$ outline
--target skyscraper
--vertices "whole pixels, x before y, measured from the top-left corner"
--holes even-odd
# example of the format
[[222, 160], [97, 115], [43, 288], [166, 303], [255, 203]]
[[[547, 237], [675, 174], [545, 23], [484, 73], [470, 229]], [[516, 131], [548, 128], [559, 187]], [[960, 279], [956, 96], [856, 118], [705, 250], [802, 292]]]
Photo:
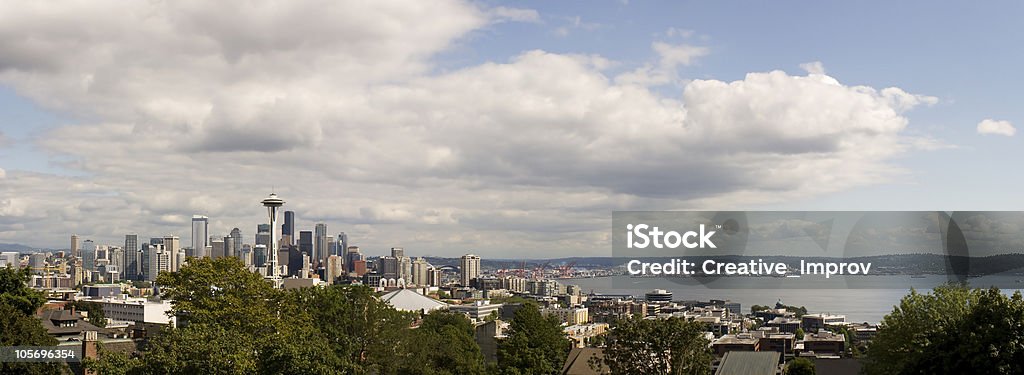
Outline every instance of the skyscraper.
[[321, 263], [325, 262], [327, 255], [329, 255], [327, 227], [325, 223], [319, 223], [315, 225], [314, 234], [314, 245], [313, 252], [311, 255], [312, 263], [314, 268]]
[[171, 270], [172, 256], [166, 249], [163, 244], [158, 244], [148, 246], [149, 254], [149, 272], [146, 276], [148, 281], [155, 281], [160, 272], [170, 272]]
[[[242, 236], [241, 232], [239, 228], [233, 228], [228, 236], [232, 238], [232, 248], [228, 249], [232, 256], [239, 257], [241, 252], [242, 246], [243, 245]], [[225, 240], [226, 244], [229, 241]]]
[[471, 254], [465, 254], [461, 259], [460, 281], [462, 286], [469, 286], [471, 281], [479, 277], [480, 271], [481, 257]]
[[128, 280], [138, 280], [138, 276], [143, 272], [138, 257], [138, 235], [125, 235], [124, 262], [124, 268], [122, 272]]
[[257, 227], [257, 231], [254, 244], [257, 245], [266, 245], [269, 249], [270, 241], [270, 224], [259, 224]]
[[294, 211], [284, 211], [284, 222], [281, 229], [282, 237], [288, 237], [288, 244], [295, 244], [295, 239], [296, 235], [295, 230], [295, 215]]
[[71, 237], [71, 245], [70, 252], [72, 256], [77, 257], [81, 257], [79, 243], [79, 238], [76, 234], [72, 234]]
[[334, 254], [342, 257], [343, 263], [348, 261], [347, 251], [348, 247], [348, 238], [346, 232], [341, 232], [337, 235], [337, 239], [335, 245], [337, 249]]
[[392, 247], [391, 250], [391, 256], [396, 258], [403, 257], [404, 257], [404, 248], [400, 247]]
[[93, 241], [88, 239], [83, 242], [80, 252], [83, 262], [83, 268], [88, 271], [95, 271], [95, 264], [97, 257], [97, 247]]
[[178, 268], [185, 259], [179, 259], [180, 241], [179, 236], [165, 236], [163, 239], [164, 251], [167, 255], [169, 264], [170, 271], [174, 272], [178, 271]]
[[[299, 231], [298, 247], [298, 251], [303, 254], [310, 255], [314, 252], [313, 237], [313, 232], [309, 231]], [[290, 258], [290, 262], [294, 258]]]
[[[208, 233], [209, 221], [208, 217], [200, 215], [195, 215], [192, 219], [192, 248], [195, 257], [200, 258], [210, 256], [206, 252], [206, 247], [209, 245], [208, 240]], [[173, 249], [173, 253], [177, 253], [177, 249]]]

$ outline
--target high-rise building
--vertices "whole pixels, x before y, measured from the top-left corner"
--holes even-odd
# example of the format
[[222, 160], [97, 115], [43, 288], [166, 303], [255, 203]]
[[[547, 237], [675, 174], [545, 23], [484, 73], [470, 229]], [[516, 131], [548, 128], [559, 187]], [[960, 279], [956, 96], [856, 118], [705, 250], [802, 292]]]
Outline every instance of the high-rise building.
[[266, 244], [258, 244], [253, 247], [253, 265], [256, 267], [265, 267], [267, 262], [268, 256], [268, 249]]
[[167, 250], [163, 244], [158, 244], [149, 246], [149, 272], [146, 276], [148, 281], [155, 281], [160, 272], [171, 272], [172, 258], [171, 253]]
[[309, 231], [300, 231], [298, 241], [298, 251], [307, 255], [312, 254], [313, 250], [313, 232]]
[[83, 269], [87, 271], [95, 271], [95, 265], [97, 257], [97, 245], [90, 239], [86, 239], [82, 244], [82, 249], [81, 247], [80, 252], [83, 262]]
[[358, 246], [348, 246], [346, 249], [346, 257], [345, 262], [347, 272], [353, 272], [353, 262], [357, 260], [365, 260]]
[[314, 232], [314, 247], [311, 255], [312, 263], [315, 267], [326, 260], [327, 255], [329, 255], [327, 227], [325, 223], [319, 223], [315, 225]]
[[109, 254], [111, 262], [110, 264], [116, 267], [117, 271], [118, 271], [124, 275], [127, 263], [125, 261], [125, 255], [127, 252], [121, 248], [115, 247], [110, 250], [110, 254]]
[[168, 260], [170, 263], [170, 271], [174, 272], [178, 271], [178, 268], [185, 259], [179, 259], [179, 250], [181, 250], [180, 244], [180, 240], [178, 236], [169, 236], [164, 236], [163, 241], [164, 249], [167, 254]]
[[396, 258], [400, 257], [404, 257], [404, 248], [400, 247], [392, 247], [391, 250], [391, 256]]
[[212, 250], [212, 252], [208, 255], [212, 258], [219, 258], [225, 256], [225, 237], [212, 236], [209, 241], [209, 245]]
[[346, 232], [341, 232], [337, 235], [337, 239], [335, 243], [336, 249], [333, 255], [340, 255], [343, 262], [347, 262], [348, 258], [347, 254], [348, 242], [348, 238]]
[[222, 242], [224, 247], [223, 252], [225, 257], [237, 257], [237, 252], [235, 248], [235, 238], [229, 235], [223, 238]]
[[138, 234], [126, 234], [125, 237], [123, 259], [123, 266], [122, 271], [126, 279], [131, 280], [137, 280], [141, 272], [139, 261], [139, 251]]
[[257, 230], [254, 245], [263, 245], [269, 248], [270, 242], [270, 224], [261, 224], [257, 226]]
[[282, 237], [286, 237], [289, 239], [288, 244], [295, 244], [295, 239], [296, 235], [295, 228], [295, 215], [294, 211], [284, 211], [284, 222], [281, 229]]
[[164, 242], [163, 237], [155, 237], [150, 239], [150, 245], [152, 245], [163, 244]]
[[253, 266], [253, 251], [252, 247], [248, 244], [244, 244], [240, 249], [237, 256], [247, 268]]
[[324, 273], [325, 277], [325, 281], [330, 284], [333, 284], [337, 278], [342, 276], [347, 272], [344, 272], [343, 263], [340, 255], [329, 255], [325, 264]]
[[[243, 243], [242, 238], [242, 234], [239, 228], [233, 228], [228, 236], [232, 238], [232, 247], [230, 250], [231, 256], [239, 257]], [[227, 243], [227, 240], [224, 241]]]
[[[195, 257], [200, 258], [209, 256], [206, 252], [206, 248], [209, 244], [208, 241], [209, 218], [207, 216], [195, 215], [192, 219], [192, 248]], [[174, 253], [177, 252], [175, 248]]]
[[462, 286], [469, 286], [471, 281], [479, 277], [480, 273], [481, 258], [479, 256], [471, 254], [465, 254], [461, 259], [460, 281]]
[[70, 252], [72, 256], [77, 257], [81, 257], [79, 243], [79, 236], [75, 234], [71, 234], [71, 245]]
[[429, 270], [433, 267], [424, 258], [418, 257], [411, 263], [412, 269], [412, 277], [411, 283], [418, 286], [430, 286], [429, 280], [430, 274]]

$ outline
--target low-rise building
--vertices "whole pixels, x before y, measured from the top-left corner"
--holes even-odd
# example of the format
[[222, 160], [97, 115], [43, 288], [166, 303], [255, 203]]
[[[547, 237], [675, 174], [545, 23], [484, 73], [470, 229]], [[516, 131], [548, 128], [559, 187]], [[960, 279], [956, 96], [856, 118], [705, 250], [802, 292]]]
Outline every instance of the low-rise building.
[[497, 317], [502, 304], [492, 304], [487, 300], [480, 301], [476, 301], [468, 304], [457, 305], [453, 304], [448, 306], [449, 310], [455, 312], [464, 313], [471, 319], [475, 321], [483, 320], [488, 316], [492, 314]]
[[845, 351], [845, 335], [834, 333], [823, 330], [818, 333], [809, 333], [805, 335], [803, 342], [803, 352], [812, 352], [816, 355], [836, 355], [841, 356]]
[[735, 351], [760, 351], [760, 338], [750, 333], [740, 333], [733, 335], [725, 335], [715, 340], [712, 344], [712, 348], [716, 355], [721, 356], [728, 352]]

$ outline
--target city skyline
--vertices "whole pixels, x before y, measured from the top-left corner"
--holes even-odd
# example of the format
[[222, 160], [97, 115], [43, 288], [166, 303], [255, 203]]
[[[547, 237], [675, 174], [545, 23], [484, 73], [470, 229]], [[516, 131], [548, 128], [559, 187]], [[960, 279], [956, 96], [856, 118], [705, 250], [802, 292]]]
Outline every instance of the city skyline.
[[1017, 67], [1024, 63], [1024, 53], [1008, 47], [1024, 41], [1013, 17], [1021, 4], [980, 4], [967, 14], [953, 4], [906, 3], [810, 4], [802, 6], [652, 3], [609, 1], [582, 8], [543, 2], [502, 3], [448, 0], [429, 4], [376, 2], [365, 6], [261, 2], [254, 5], [92, 2], [80, 4], [5, 3], [0, 13], [0, 242], [65, 249], [70, 233], [102, 243], [119, 244], [126, 233], [188, 237], [191, 216], [209, 216], [210, 235], [226, 235], [237, 226], [248, 239], [264, 214], [252, 199], [274, 191], [288, 198], [299, 229], [328, 224], [327, 239], [343, 231], [358, 245], [373, 252], [399, 245], [432, 255], [537, 258], [610, 255], [612, 210], [1024, 210], [1016, 190], [1022, 178], [1007, 172], [1009, 161], [1024, 157], [1016, 132], [1024, 113], [1015, 103]]

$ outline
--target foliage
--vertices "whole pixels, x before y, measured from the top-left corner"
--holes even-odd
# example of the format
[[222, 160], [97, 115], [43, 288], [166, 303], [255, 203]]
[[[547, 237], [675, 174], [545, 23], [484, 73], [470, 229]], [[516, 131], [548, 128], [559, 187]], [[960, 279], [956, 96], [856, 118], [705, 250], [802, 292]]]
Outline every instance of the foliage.
[[28, 268], [15, 269], [9, 265], [0, 269], [0, 303], [14, 307], [26, 315], [32, 316], [44, 304], [46, 300], [42, 293], [33, 290], [26, 285], [31, 278], [31, 270]]
[[701, 323], [680, 318], [658, 319], [645, 319], [636, 317], [617, 320], [612, 328], [604, 352], [604, 363], [591, 363], [597, 368], [604, 364], [613, 374], [710, 374], [711, 354], [708, 340], [702, 335], [705, 328]]
[[86, 311], [88, 316], [88, 322], [98, 327], [106, 327], [107, 322], [102, 307], [102, 305], [96, 302], [86, 301], [71, 301], [65, 307], [65, 309], [69, 309], [73, 307], [78, 311]]
[[797, 328], [794, 332], [795, 338], [798, 340], [803, 340], [805, 335], [805, 331], [801, 328]]
[[474, 328], [471, 322], [462, 314], [443, 311], [434, 311], [427, 315], [419, 327], [411, 332], [412, 334], [407, 347], [408, 358], [399, 373], [404, 374], [465, 374], [469, 375], [486, 373], [486, 366], [479, 347], [474, 340]]
[[912, 290], [882, 322], [878, 333], [868, 349], [868, 361], [865, 368], [868, 374], [958, 374], [962, 373], [1015, 374], [1024, 373], [1024, 305], [1019, 291], [1009, 298], [997, 289], [971, 289], [962, 285], [944, 285], [927, 294], [920, 294]]
[[[45, 301], [41, 295], [27, 287], [29, 269], [16, 270], [10, 267], [0, 268], [0, 347], [15, 346], [48, 346], [57, 345], [57, 340], [50, 336], [37, 318], [33, 316], [35, 312]], [[66, 365], [55, 363], [30, 363], [0, 362], [0, 374], [45, 374], [60, 373]]]
[[555, 374], [561, 370], [570, 348], [570, 342], [563, 332], [559, 320], [554, 316], [544, 316], [535, 303], [528, 303], [516, 312], [515, 316], [511, 322], [507, 337], [500, 342], [498, 347], [499, 371], [503, 374]]
[[816, 371], [815, 366], [813, 362], [806, 358], [797, 358], [792, 361], [786, 366], [785, 375], [815, 375]]

